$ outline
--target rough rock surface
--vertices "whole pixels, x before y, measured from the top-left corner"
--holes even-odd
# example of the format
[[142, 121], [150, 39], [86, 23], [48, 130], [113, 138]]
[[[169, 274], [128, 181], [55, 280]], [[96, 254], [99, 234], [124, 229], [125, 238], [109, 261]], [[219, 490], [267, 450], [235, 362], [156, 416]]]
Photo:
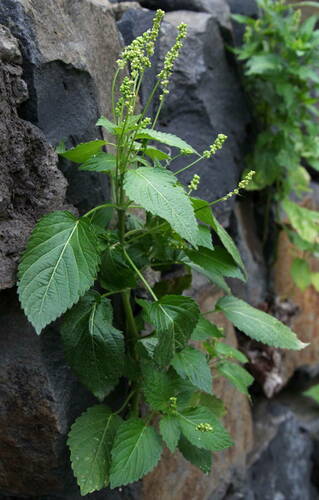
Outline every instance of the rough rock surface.
[[[186, 22], [189, 26], [189, 33], [180, 57], [176, 64], [176, 70], [172, 80], [171, 89], [158, 124], [163, 131], [177, 134], [193, 145], [197, 150], [202, 151], [212, 143], [219, 132], [228, 135], [227, 146], [212, 159], [203, 161], [198, 169], [201, 179], [198, 194], [208, 200], [218, 198], [233, 190], [239, 179], [242, 167], [242, 151], [246, 138], [246, 129], [250, 119], [244, 95], [240, 86], [235, 66], [229, 53], [225, 52], [224, 41], [216, 18], [211, 14], [184, 10], [166, 13], [161, 36], [158, 58], [159, 67], [166, 52], [173, 43], [176, 35], [176, 26], [181, 22]], [[126, 43], [130, 42], [132, 38], [148, 27], [151, 21], [149, 13], [127, 11], [123, 16], [119, 25]], [[227, 224], [234, 200], [216, 205], [216, 211], [223, 222]], [[193, 176], [195, 169], [191, 169], [180, 176], [186, 184]], [[176, 170], [184, 166], [188, 159], [177, 159], [171, 167]], [[152, 87], [151, 74], [147, 80], [147, 88]]]
[[28, 95], [26, 84], [22, 78], [22, 59], [17, 40], [11, 34], [8, 29], [0, 24], [0, 92], [1, 96], [0, 107], [0, 218], [0, 289], [14, 286], [17, 261], [21, 252], [24, 248], [26, 240], [36, 221], [43, 214], [54, 210], [63, 208], [65, 198], [67, 183], [63, 175], [57, 168], [57, 158], [51, 146], [49, 146], [42, 132], [31, 124], [18, 117], [17, 106], [27, 99]]
[[[21, 110], [21, 116], [30, 121], [42, 130], [51, 144], [55, 145], [64, 139], [69, 147], [81, 142], [101, 137], [101, 132], [94, 126], [100, 114], [110, 114], [111, 102], [111, 84], [116, 61], [121, 47], [120, 38], [116, 27], [115, 16], [119, 14], [119, 8], [104, 0], [59, 0], [52, 2], [40, 0], [2, 0], [0, 4], [0, 23], [6, 24], [20, 41], [23, 56], [24, 76], [28, 85], [30, 97]], [[108, 189], [106, 176], [85, 172], [78, 172], [77, 168], [64, 160], [60, 165], [69, 181], [68, 200], [83, 211], [104, 200]], [[122, 4], [122, 11], [126, 9], [126, 4]]]

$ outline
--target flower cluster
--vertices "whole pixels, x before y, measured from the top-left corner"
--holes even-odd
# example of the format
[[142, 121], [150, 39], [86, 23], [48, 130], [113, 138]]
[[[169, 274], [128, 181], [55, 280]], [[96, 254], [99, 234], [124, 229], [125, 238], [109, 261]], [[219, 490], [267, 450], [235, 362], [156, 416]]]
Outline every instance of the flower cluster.
[[223, 197], [222, 200], [225, 201], [235, 195], [238, 195], [240, 190], [243, 189], [244, 189], [248, 186], [256, 172], [252, 170], [251, 169], [239, 183], [237, 188], [236, 188], [232, 191]]
[[213, 427], [208, 423], [200, 423], [196, 426], [196, 430], [200, 431], [201, 432], [211, 432], [213, 431]]
[[162, 89], [162, 93], [159, 98], [161, 102], [169, 92], [168, 87], [170, 78], [172, 74], [175, 62], [179, 55], [181, 49], [183, 45], [183, 41], [187, 34], [187, 24], [181, 23], [178, 27], [178, 32], [175, 43], [171, 49], [167, 53], [164, 60], [163, 67], [159, 74], [157, 75]]
[[200, 182], [200, 176], [196, 174], [193, 177], [192, 181], [189, 183], [188, 188], [190, 191], [194, 191], [198, 189], [198, 186]]
[[177, 398], [175, 397], [170, 397], [169, 400], [169, 406], [171, 410], [176, 411], [177, 407]]
[[217, 138], [216, 139], [212, 145], [210, 146], [209, 150], [205, 150], [203, 153], [203, 157], [208, 159], [209, 158], [216, 154], [217, 151], [221, 149], [222, 149], [223, 145], [227, 138], [227, 136], [223, 134], [218, 134]]

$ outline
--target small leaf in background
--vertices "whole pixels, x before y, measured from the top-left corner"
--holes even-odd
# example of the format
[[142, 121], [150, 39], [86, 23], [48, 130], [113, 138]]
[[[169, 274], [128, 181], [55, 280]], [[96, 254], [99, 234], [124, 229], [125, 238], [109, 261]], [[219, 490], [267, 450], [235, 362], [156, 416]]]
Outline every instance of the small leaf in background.
[[201, 406], [208, 408], [215, 417], [219, 418], [223, 417], [226, 413], [226, 409], [225, 409], [223, 401], [216, 396], [211, 394], [204, 393], [200, 393], [199, 398], [198, 405]]
[[183, 378], [190, 381], [195, 386], [204, 392], [211, 393], [212, 389], [212, 376], [211, 371], [206, 359], [205, 355], [201, 352], [189, 346], [187, 347], [175, 355], [175, 356], [171, 362], [171, 364], [179, 375]]
[[73, 162], [78, 163], [83, 163], [90, 159], [94, 155], [101, 151], [102, 146], [107, 145], [106, 141], [102, 140], [95, 140], [84, 143], [81, 143], [75, 147], [65, 151], [59, 153], [59, 155]]
[[[219, 451], [230, 447], [233, 443], [229, 434], [214, 415], [206, 408], [202, 407], [195, 408], [190, 408], [178, 413], [182, 433], [192, 445], [212, 451]], [[202, 428], [202, 424], [208, 424], [206, 430], [199, 430]]]
[[183, 140], [175, 135], [162, 132], [150, 129], [141, 129], [136, 136], [136, 139], [144, 139], [153, 140], [179, 149], [186, 154], [192, 154], [196, 153], [193, 147]]
[[300, 206], [286, 199], [282, 204], [283, 208], [289, 217], [289, 221], [293, 227], [301, 237], [303, 239], [311, 243], [319, 242], [319, 212], [314, 211]]
[[183, 349], [190, 337], [197, 323], [199, 316], [199, 308], [195, 301], [189, 297], [174, 295], [167, 295], [162, 297], [159, 301], [151, 303], [143, 300], [138, 300], [138, 302], [143, 308], [145, 312], [145, 320], [153, 325], [157, 331], [159, 343], [155, 350], [155, 359], [163, 366], [167, 365], [174, 356], [176, 351]]
[[153, 289], [156, 296], [160, 298], [165, 295], [176, 294], [182, 294], [184, 290], [190, 288], [192, 281], [192, 277], [191, 273], [189, 273], [184, 275], [162, 280], [156, 283]]
[[110, 474], [110, 480], [112, 489], [138, 480], [153, 469], [157, 464], [160, 458], [162, 451], [162, 446], [160, 438], [154, 428], [147, 425], [142, 419], [136, 418], [132, 418], [122, 423], [117, 431], [112, 451], [112, 462]]
[[100, 261], [98, 245], [98, 238], [93, 225], [84, 218], [78, 219], [68, 212], [64, 211], [57, 211], [41, 218], [33, 230], [19, 266], [19, 283], [18, 287], [20, 302], [29, 320], [33, 324], [38, 334], [47, 325], [56, 319], [75, 303], [94, 283]]
[[84, 171], [92, 171], [104, 173], [108, 173], [114, 170], [116, 166], [116, 158], [113, 154], [107, 153], [101, 151], [97, 153], [92, 156], [86, 161], [80, 165], [79, 170]]
[[72, 468], [81, 491], [81, 495], [86, 495], [95, 491], [106, 487], [109, 482], [109, 472], [111, 464], [111, 451], [115, 434], [121, 422], [121, 418], [113, 413], [107, 406], [102, 405], [98, 405], [90, 408], [77, 419], [72, 426], [68, 438], [68, 445], [70, 449]]
[[109, 132], [113, 134], [115, 133], [116, 125], [116, 124], [107, 119], [107, 118], [103, 116], [99, 118], [100, 119], [96, 122], [96, 126], [100, 126], [104, 128]]
[[294, 281], [297, 286], [303, 291], [311, 284], [311, 272], [310, 267], [308, 262], [301, 258], [295, 258], [292, 263], [291, 270], [291, 274]]
[[135, 170], [130, 170], [125, 174], [124, 188], [129, 199], [139, 204], [146, 210], [153, 214], [161, 217], [166, 220], [177, 233], [194, 245], [196, 245], [198, 231], [193, 209], [190, 200], [182, 187], [177, 184], [177, 179], [173, 173], [163, 168], [156, 168], [142, 167]]
[[112, 306], [110, 300], [93, 291], [87, 293], [64, 317], [61, 333], [66, 358], [69, 364], [80, 380], [101, 402], [105, 397], [114, 388], [123, 372], [124, 364], [124, 338], [121, 332], [112, 326], [113, 316]]
[[214, 346], [216, 354], [220, 357], [221, 356], [222, 356], [235, 359], [242, 363], [246, 363], [249, 361], [248, 359], [242, 352], [235, 348], [223, 342], [216, 342], [215, 346]]
[[247, 66], [246, 75], [259, 75], [270, 72], [279, 72], [281, 68], [282, 63], [281, 59], [278, 55], [274, 54], [260, 54], [254, 55], [247, 61]]
[[315, 402], [319, 403], [319, 384], [314, 386], [313, 386], [309, 389], [303, 393], [305, 395], [312, 398]]
[[181, 434], [178, 417], [174, 415], [166, 415], [161, 418], [159, 428], [160, 426], [160, 432], [162, 437], [170, 451], [174, 453], [178, 443]]
[[199, 341], [206, 340], [212, 338], [220, 338], [224, 337], [222, 329], [217, 326], [207, 319], [204, 316], [200, 315], [198, 322], [191, 336], [191, 339]]
[[192, 444], [183, 436], [179, 439], [178, 447], [184, 458], [197, 467], [203, 472], [207, 474], [211, 471], [212, 463], [212, 453], [207, 450], [198, 448]]
[[315, 273], [312, 273], [311, 278], [311, 282], [312, 284], [316, 290], [317, 291], [319, 291], [319, 272]]
[[226, 378], [242, 393], [248, 395], [248, 387], [253, 383], [254, 379], [248, 371], [241, 366], [237, 364], [226, 361], [222, 361], [218, 363], [217, 368], [218, 372]]
[[288, 327], [272, 316], [254, 308], [245, 302], [232, 296], [227, 296], [219, 300], [216, 305], [216, 310], [222, 311], [229, 320], [240, 330], [250, 337], [271, 346], [287, 349], [299, 350], [307, 346], [297, 338], [296, 334]]

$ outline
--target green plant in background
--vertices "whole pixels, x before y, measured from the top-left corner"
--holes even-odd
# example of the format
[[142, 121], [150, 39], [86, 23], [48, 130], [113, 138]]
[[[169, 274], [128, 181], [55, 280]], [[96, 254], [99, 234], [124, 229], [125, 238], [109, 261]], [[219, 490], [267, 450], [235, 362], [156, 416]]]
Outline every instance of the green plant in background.
[[315, 385], [303, 393], [305, 395], [311, 398], [317, 403], [319, 403], [319, 385]]
[[[253, 181], [247, 189], [256, 190], [268, 189], [269, 200], [274, 200], [277, 206], [277, 222], [281, 222], [279, 214], [282, 210], [286, 213], [289, 222], [284, 225], [290, 239], [301, 252], [303, 257], [319, 254], [319, 213], [300, 206], [295, 201], [309, 191], [310, 177], [307, 166], [319, 171], [318, 101], [319, 75], [317, 71], [319, 54], [319, 31], [314, 28], [318, 17], [313, 16], [301, 23], [301, 11], [295, 8], [299, 5], [319, 5], [314, 2], [302, 2], [302, 4], [288, 5], [283, 1], [257, 0], [261, 15], [257, 20], [239, 15], [232, 16], [235, 20], [246, 25], [243, 44], [234, 50], [240, 60], [244, 61], [245, 86], [253, 102], [259, 130], [253, 150], [247, 158], [247, 167], [256, 171]], [[312, 273], [308, 262], [299, 256], [294, 259], [292, 266], [292, 276], [296, 284], [303, 290], [312, 283], [319, 291], [319, 273]]]
[[[244, 354], [223, 342], [223, 331], [206, 318], [193, 298], [182, 294], [191, 284], [191, 270], [202, 273], [224, 292], [213, 310], [223, 314], [239, 329], [255, 339], [280, 348], [300, 349], [304, 346], [290, 329], [275, 319], [232, 296], [225, 278], [230, 277], [245, 280], [244, 266], [233, 241], [214, 216], [211, 207], [216, 201], [207, 202], [192, 196], [200, 180], [197, 173], [188, 187], [183, 186], [178, 177], [179, 173], [212, 156], [224, 144], [225, 136], [219, 135], [213, 144], [201, 154], [179, 137], [155, 130], [159, 111], [152, 122], [147, 114], [151, 100], [159, 92], [160, 109], [168, 89], [169, 78], [186, 34], [186, 25], [178, 27], [176, 43], [168, 53], [154, 89], [141, 113], [137, 112], [138, 94], [145, 71], [149, 66], [164, 13], [158, 10], [152, 28], [136, 39], [122, 53], [113, 83], [113, 122], [102, 116], [97, 123], [113, 136], [113, 142], [95, 140], [66, 151], [62, 146], [59, 151], [62, 156], [79, 164], [79, 169], [109, 175], [113, 200], [94, 208], [80, 218], [66, 211], [57, 211], [42, 218], [33, 231], [19, 265], [19, 296], [24, 311], [39, 334], [46, 325], [63, 315], [61, 333], [66, 359], [79, 379], [101, 403], [90, 408], [74, 422], [68, 438], [73, 470], [83, 495], [110, 485], [113, 488], [136, 481], [155, 467], [160, 458], [164, 444], [173, 452], [178, 448], [186, 459], [208, 474], [211, 467], [211, 453], [231, 446], [232, 439], [219, 420], [224, 414], [223, 402], [214, 395], [211, 367], [215, 368], [215, 376], [224, 376], [244, 395], [254, 378], [238, 363], [248, 362]], [[179, 171], [174, 173], [168, 169], [173, 156], [150, 141], [173, 147], [177, 156], [194, 157]], [[174, 279], [162, 275], [176, 263], [181, 273]], [[164, 272], [155, 284], [147, 277], [150, 269]], [[113, 305], [121, 303], [116, 328], [113, 324]], [[251, 172], [233, 193], [246, 186], [252, 176]], [[104, 145], [112, 146], [114, 153], [102, 151]], [[215, 234], [218, 244], [212, 243], [211, 230]], [[114, 97], [119, 87], [119, 99]]]

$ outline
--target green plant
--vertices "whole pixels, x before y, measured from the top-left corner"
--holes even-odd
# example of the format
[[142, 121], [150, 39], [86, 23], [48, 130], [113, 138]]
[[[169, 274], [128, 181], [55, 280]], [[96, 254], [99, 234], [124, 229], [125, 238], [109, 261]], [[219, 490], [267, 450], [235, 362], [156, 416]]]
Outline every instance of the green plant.
[[[164, 442], [173, 453], [178, 448], [185, 458], [205, 472], [210, 472], [211, 453], [228, 447], [233, 443], [230, 436], [219, 420], [224, 413], [223, 403], [213, 394], [211, 364], [216, 368], [216, 376], [224, 376], [246, 395], [253, 378], [239, 363], [248, 361], [241, 352], [223, 342], [223, 331], [205, 318], [195, 301], [182, 292], [191, 286], [191, 269], [204, 274], [227, 294], [218, 300], [214, 311], [223, 313], [237, 327], [251, 337], [277, 347], [299, 349], [304, 346], [290, 329], [275, 319], [232, 296], [225, 278], [231, 277], [245, 280], [245, 270], [238, 250], [211, 210], [213, 204], [191, 196], [200, 181], [198, 174], [186, 189], [177, 178], [180, 172], [195, 165], [221, 148], [226, 136], [220, 135], [208, 150], [201, 155], [180, 138], [154, 129], [172, 70], [186, 34], [186, 25], [178, 27], [176, 43], [168, 53], [154, 89], [143, 110], [137, 114], [138, 93], [145, 71], [149, 67], [163, 12], [157, 11], [152, 29], [136, 39], [123, 51], [113, 83], [113, 122], [102, 116], [97, 123], [115, 138], [113, 143], [98, 140], [85, 143], [66, 151], [62, 145], [58, 149], [62, 156], [78, 163], [80, 170], [100, 172], [110, 177], [112, 201], [98, 206], [79, 218], [66, 211], [54, 212], [42, 218], [33, 231], [19, 265], [19, 296], [24, 311], [38, 333], [48, 324], [64, 313], [61, 332], [66, 358], [78, 378], [102, 403], [90, 408], [73, 423], [68, 439], [73, 469], [83, 495], [110, 485], [114, 488], [137, 480], [154, 468], [159, 460]], [[192, 161], [174, 175], [168, 168], [173, 157], [152, 144], [152, 140], [178, 150], [176, 155], [195, 156]], [[180, 272], [177, 277], [160, 279], [151, 286], [144, 270], [166, 270], [178, 264]], [[147, 116], [148, 106], [159, 90], [159, 110], [153, 122]], [[116, 304], [120, 295], [122, 306], [114, 328], [112, 295]], [[114, 153], [107, 153], [101, 150], [106, 144], [114, 147]], [[247, 185], [252, 173], [233, 192]], [[211, 230], [220, 243], [212, 245]], [[121, 74], [118, 101], [114, 97]]]
[[319, 403], [319, 385], [315, 385], [313, 386], [303, 393], [305, 395], [311, 398], [317, 403]]
[[[244, 61], [245, 86], [252, 100], [259, 129], [255, 145], [247, 160], [247, 167], [256, 171], [254, 178], [248, 189], [268, 189], [268, 210], [271, 199], [275, 201], [277, 208], [277, 222], [280, 223], [280, 213], [283, 209], [289, 220], [284, 225], [290, 239], [299, 251], [292, 265], [292, 276], [296, 284], [303, 290], [312, 283], [319, 290], [318, 273], [312, 273], [309, 265], [305, 258], [311, 254], [318, 255], [319, 249], [319, 213], [301, 206], [291, 200], [302, 197], [309, 190], [310, 178], [307, 167], [319, 170], [318, 104], [319, 76], [316, 70], [319, 53], [319, 31], [314, 28], [318, 17], [313, 16], [301, 23], [301, 11], [296, 9], [297, 5], [287, 5], [284, 0], [257, 0], [261, 15], [257, 20], [239, 15], [233, 15], [235, 20], [246, 25], [243, 44], [234, 50], [240, 60]], [[268, 225], [268, 212], [265, 218]]]

